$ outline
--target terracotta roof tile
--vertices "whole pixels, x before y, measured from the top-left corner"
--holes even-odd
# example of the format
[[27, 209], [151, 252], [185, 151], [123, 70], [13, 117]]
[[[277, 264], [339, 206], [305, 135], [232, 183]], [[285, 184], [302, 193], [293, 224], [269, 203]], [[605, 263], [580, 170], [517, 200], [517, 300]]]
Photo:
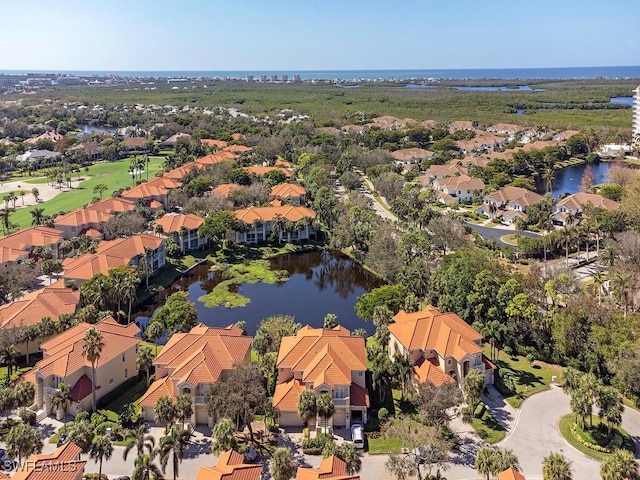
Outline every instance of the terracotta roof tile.
[[247, 167], [243, 167], [246, 172], [250, 174], [253, 174], [258, 176], [262, 176], [269, 172], [274, 171], [279, 171], [283, 173], [286, 177], [290, 177], [294, 174], [291, 171], [285, 168], [278, 167], [252, 166]]
[[204, 166], [211, 165], [238, 158], [238, 155], [232, 152], [226, 151], [220, 151], [213, 154], [207, 155], [196, 160], [196, 164], [197, 163]]
[[232, 183], [227, 183], [225, 184], [221, 184], [216, 187], [212, 189], [211, 194], [225, 198], [229, 198], [229, 197], [233, 192], [244, 189], [245, 187], [241, 185]]
[[80, 299], [80, 292], [69, 288], [59, 288], [59, 284], [28, 293], [18, 300], [12, 302], [4, 305], [0, 306], [0, 328], [6, 329], [7, 328], [22, 327], [36, 324], [44, 317], [48, 317], [55, 321], [63, 314], [74, 314]]
[[92, 393], [92, 382], [90, 378], [84, 373], [72, 387], [70, 391], [71, 398], [74, 402], [78, 403]]
[[22, 229], [0, 238], [0, 249], [9, 249], [21, 251], [28, 251], [36, 246], [49, 247], [63, 241], [63, 232], [53, 228], [41, 226], [36, 226]]
[[162, 397], [167, 396], [171, 398], [175, 398], [174, 387], [171, 378], [167, 376], [154, 381], [148, 388], [144, 395], [139, 399], [138, 404], [144, 407], [154, 407], [158, 400]]
[[181, 181], [183, 177], [190, 173], [194, 170], [198, 170], [203, 169], [205, 165], [195, 162], [190, 162], [183, 165], [163, 174], [162, 177], [178, 181]]
[[104, 345], [100, 357], [99, 363], [105, 363], [118, 356], [139, 342], [140, 329], [133, 323], [126, 326], [118, 324], [113, 318], [110, 317], [92, 325], [83, 322], [41, 344], [41, 348], [43, 352], [43, 359], [36, 364], [35, 370], [45, 377], [55, 375], [63, 378], [75, 372], [91, 365], [82, 353], [83, 339], [87, 330], [94, 326], [102, 334]]
[[284, 199], [294, 197], [298, 197], [306, 195], [306, 190], [302, 186], [294, 184], [288, 183], [282, 183], [275, 186], [271, 188], [270, 194], [272, 197]]
[[240, 153], [251, 152], [252, 148], [247, 146], [241, 145], [230, 145], [226, 147], [225, 146], [224, 151], [228, 151], [234, 153]]
[[441, 357], [454, 356], [458, 361], [467, 355], [471, 355], [481, 352], [482, 348], [475, 341], [482, 341], [482, 335], [465, 322], [460, 317], [453, 313], [442, 313], [430, 306], [419, 312], [408, 313], [401, 311], [394, 317], [395, 323], [389, 324], [389, 330], [402, 344], [408, 350], [420, 349], [424, 351], [429, 350], [436, 350]]
[[210, 146], [214, 146], [220, 148], [224, 148], [227, 146], [227, 142], [222, 140], [208, 139], [200, 139], [201, 143]]
[[350, 475], [346, 473], [346, 463], [336, 456], [331, 456], [322, 460], [318, 468], [306, 468], [300, 467], [297, 471], [296, 480], [317, 480], [321, 479], [326, 480], [358, 480], [361, 478], [357, 475]]
[[63, 262], [64, 272], [64, 277], [74, 279], [87, 280], [100, 273], [107, 275], [110, 270], [118, 266], [130, 264], [133, 259], [145, 253], [145, 247], [155, 250], [159, 248], [163, 241], [161, 237], [148, 234], [138, 234], [130, 237], [101, 242], [95, 254], [86, 254], [74, 259], [68, 259]]
[[290, 379], [289, 381], [277, 384], [274, 393], [272, 404], [281, 411], [296, 411], [297, 409], [298, 399], [300, 395], [306, 388], [300, 380]]
[[17, 480], [73, 480], [78, 477], [79, 473], [83, 471], [87, 462], [80, 459], [81, 448], [70, 442], [64, 444], [56, 449], [52, 454], [36, 454], [29, 456], [24, 463], [22, 468], [18, 468], [11, 478]]
[[580, 192], [570, 195], [559, 201], [556, 206], [556, 210], [562, 207], [566, 207], [572, 210], [582, 211], [585, 206], [589, 204], [597, 208], [603, 208], [606, 210], [615, 210], [619, 207], [619, 203], [601, 196], [601, 195], [584, 192]]
[[203, 218], [194, 214], [180, 214], [172, 213], [166, 215], [155, 221], [155, 226], [162, 226], [164, 233], [179, 233], [183, 227], [189, 230], [194, 230], [199, 228], [204, 222]]
[[243, 456], [232, 449], [221, 454], [218, 459], [216, 466], [212, 467], [206, 466], [201, 466], [194, 480], [260, 480], [262, 472], [262, 465], [258, 464], [245, 464]]
[[515, 470], [511, 468], [499, 473], [498, 476], [498, 480], [526, 480], [526, 479], [522, 474]]
[[305, 218], [315, 219], [316, 215], [314, 211], [306, 207], [293, 205], [282, 205], [280, 206], [259, 207], [253, 206], [246, 209], [242, 209], [235, 212], [236, 219], [245, 223], [250, 224], [257, 220], [264, 222], [273, 220], [278, 215], [289, 221], [296, 221]]
[[445, 383], [454, 382], [454, 379], [450, 376], [444, 373], [440, 367], [436, 359], [432, 358], [427, 360], [422, 357], [414, 364], [413, 370], [414, 375], [420, 383], [431, 382], [434, 386], [439, 386]]
[[170, 178], [162, 177], [157, 177], [155, 178], [122, 192], [122, 197], [129, 199], [141, 199], [150, 198], [156, 196], [163, 196], [168, 194], [172, 190], [180, 186], [180, 182], [177, 181]]
[[156, 357], [154, 364], [165, 368], [170, 373], [163, 379], [158, 380], [151, 385], [139, 403], [144, 406], [153, 406], [156, 400], [170, 389], [173, 396], [173, 386], [186, 382], [195, 387], [202, 383], [213, 383], [217, 381], [225, 370], [231, 370], [246, 359], [251, 345], [252, 337], [243, 335], [241, 330], [235, 326], [224, 328], [208, 327], [200, 323], [188, 333], [180, 333], [172, 335], [160, 354]]

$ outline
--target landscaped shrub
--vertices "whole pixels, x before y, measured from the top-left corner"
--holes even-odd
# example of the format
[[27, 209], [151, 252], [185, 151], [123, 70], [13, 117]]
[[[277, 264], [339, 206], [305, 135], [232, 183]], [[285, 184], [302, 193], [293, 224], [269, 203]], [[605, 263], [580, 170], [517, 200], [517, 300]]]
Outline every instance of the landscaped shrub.
[[389, 413], [387, 409], [383, 407], [379, 409], [378, 414], [378, 419], [383, 422], [387, 420], [389, 416]]
[[22, 421], [27, 424], [31, 425], [35, 425], [36, 421], [36, 414], [33, 412], [23, 407], [23, 408], [20, 409], [18, 414]]
[[302, 443], [302, 447], [303, 453], [310, 455], [320, 455], [322, 451], [326, 445], [334, 442], [333, 437], [329, 435], [325, 434], [318, 434], [315, 438], [311, 439], [311, 438], [304, 439]]
[[573, 422], [570, 426], [571, 432], [576, 440], [578, 441], [584, 446], [590, 449], [603, 453], [613, 453], [612, 449], [591, 443], [585, 440], [582, 436], [579, 431], [578, 425]]
[[462, 419], [463, 422], [469, 424], [472, 422], [473, 414], [472, 407], [468, 405], [461, 409]]

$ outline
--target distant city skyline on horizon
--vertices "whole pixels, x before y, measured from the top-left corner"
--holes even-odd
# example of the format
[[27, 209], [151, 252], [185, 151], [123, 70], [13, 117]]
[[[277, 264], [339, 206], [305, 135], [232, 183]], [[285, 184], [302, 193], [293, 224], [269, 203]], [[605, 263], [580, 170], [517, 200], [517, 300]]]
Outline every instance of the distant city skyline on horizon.
[[0, 68], [5, 70], [54, 71], [247, 71], [303, 71], [508, 69], [614, 66], [636, 66], [640, 57], [640, 38], [633, 28], [620, 28], [622, 19], [626, 25], [636, 24], [640, 17], [636, 4], [630, 0], [617, 0], [614, 6], [595, 0], [584, 0], [579, 7], [542, 0], [533, 7], [525, 4], [494, 5], [466, 0], [429, 5], [419, 0], [406, 0], [392, 4], [378, 0], [354, 0], [345, 3], [332, 0], [310, 5], [284, 0], [275, 0], [267, 4], [258, 0], [240, 0], [236, 2], [186, 0], [178, 4], [166, 1], [141, 0], [134, 2], [119, 0], [97, 3], [69, 0], [55, 4], [27, 0], [3, 5], [4, 22], [0, 40], [11, 47], [0, 50]]

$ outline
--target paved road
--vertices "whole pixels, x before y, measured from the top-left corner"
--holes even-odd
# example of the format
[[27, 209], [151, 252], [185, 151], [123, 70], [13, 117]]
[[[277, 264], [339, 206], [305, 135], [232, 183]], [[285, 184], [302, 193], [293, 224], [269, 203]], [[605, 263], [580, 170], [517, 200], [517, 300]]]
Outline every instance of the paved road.
[[[494, 228], [475, 224], [471, 223], [466, 223], [465, 225], [476, 231], [484, 240], [488, 240], [493, 239], [497, 241], [500, 245], [505, 246], [513, 246], [502, 241], [501, 238], [506, 235], [515, 234], [517, 231], [501, 228]], [[521, 235], [528, 237], [537, 237], [541, 235], [534, 232], [527, 231], [523, 231]]]

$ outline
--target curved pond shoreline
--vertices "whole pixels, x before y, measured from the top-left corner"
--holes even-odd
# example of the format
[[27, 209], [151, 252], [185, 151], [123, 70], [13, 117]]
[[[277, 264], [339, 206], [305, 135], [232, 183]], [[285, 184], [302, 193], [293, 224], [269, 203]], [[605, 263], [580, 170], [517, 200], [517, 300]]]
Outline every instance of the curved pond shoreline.
[[374, 331], [374, 325], [361, 319], [355, 314], [355, 304], [359, 296], [383, 284], [381, 280], [338, 250], [322, 250], [309, 252], [281, 254], [267, 259], [272, 271], [282, 270], [288, 272], [288, 279], [282, 282], [229, 285], [229, 291], [251, 299], [246, 305], [235, 308], [217, 307], [209, 308], [199, 299], [213, 290], [215, 286], [229, 278], [224, 271], [212, 271], [210, 262], [195, 266], [167, 288], [158, 293], [153, 300], [139, 311], [135, 321], [144, 327], [157, 308], [163, 304], [168, 296], [177, 291], [185, 291], [196, 305], [199, 321], [211, 326], [225, 326], [242, 320], [246, 322], [248, 334], [253, 336], [261, 320], [271, 315], [294, 315], [297, 322], [317, 327], [322, 327], [324, 317], [328, 312], [337, 314], [339, 323], [349, 329], [364, 328], [371, 335]]

